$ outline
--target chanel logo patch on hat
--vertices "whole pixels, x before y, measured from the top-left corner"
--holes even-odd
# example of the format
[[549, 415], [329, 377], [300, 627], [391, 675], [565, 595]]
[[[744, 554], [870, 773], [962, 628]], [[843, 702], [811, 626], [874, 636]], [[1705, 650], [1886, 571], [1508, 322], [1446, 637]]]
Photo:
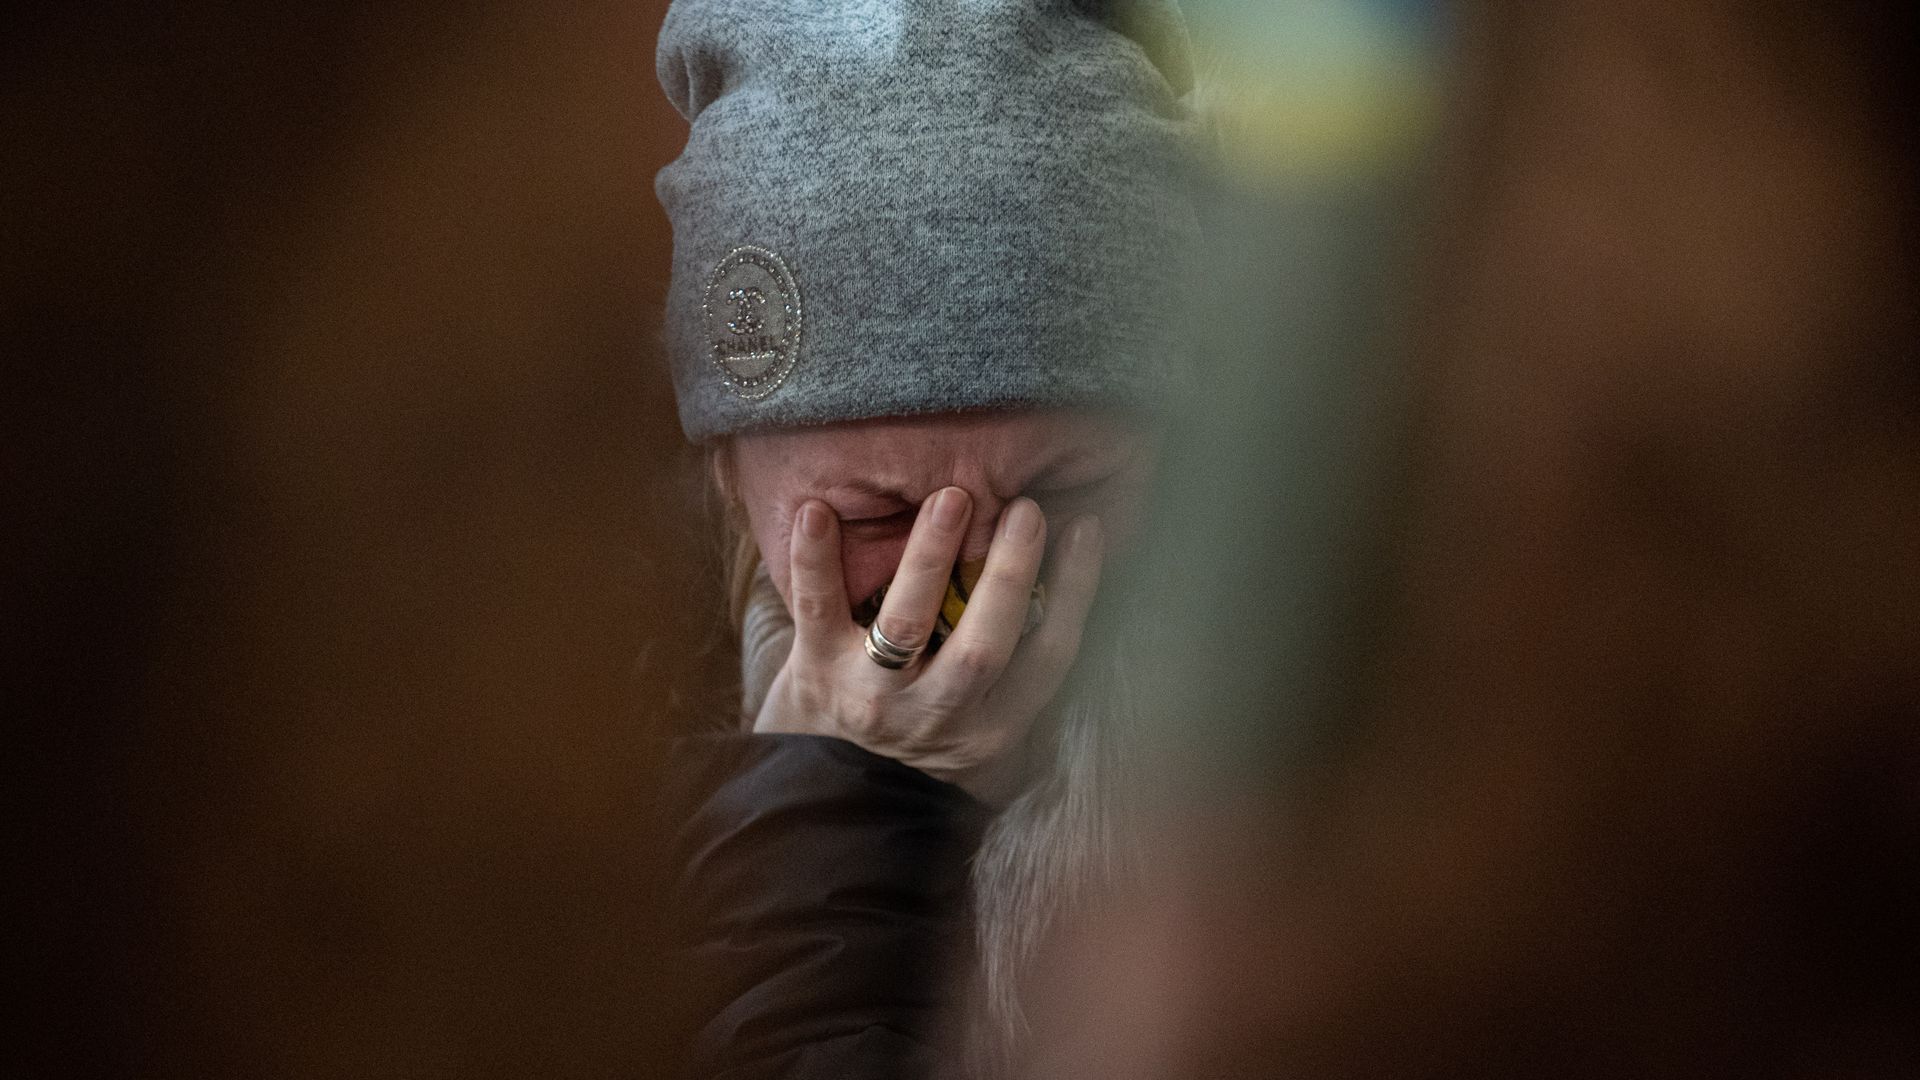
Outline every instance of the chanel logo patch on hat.
[[740, 397], [754, 401], [768, 396], [781, 385], [795, 364], [801, 340], [802, 312], [798, 288], [785, 262], [775, 252], [755, 246], [734, 247], [717, 265], [708, 280], [703, 299], [706, 333], [713, 361], [725, 384]]

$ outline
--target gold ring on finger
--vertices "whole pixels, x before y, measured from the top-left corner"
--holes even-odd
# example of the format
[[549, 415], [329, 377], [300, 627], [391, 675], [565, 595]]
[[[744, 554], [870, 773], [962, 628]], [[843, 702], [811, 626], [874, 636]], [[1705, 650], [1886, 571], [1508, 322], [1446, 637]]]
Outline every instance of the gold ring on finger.
[[865, 638], [864, 645], [868, 656], [878, 665], [889, 670], [900, 670], [907, 666], [925, 650], [924, 646], [910, 649], [901, 646], [888, 639], [881, 630], [877, 618]]

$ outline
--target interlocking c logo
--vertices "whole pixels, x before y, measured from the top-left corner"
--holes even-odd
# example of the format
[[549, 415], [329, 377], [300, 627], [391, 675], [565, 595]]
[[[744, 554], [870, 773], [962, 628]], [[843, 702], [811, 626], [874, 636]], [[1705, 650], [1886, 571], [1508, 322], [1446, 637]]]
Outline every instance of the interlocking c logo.
[[732, 393], [745, 401], [760, 401], [778, 390], [794, 367], [800, 352], [802, 329], [801, 297], [791, 271], [779, 255], [763, 247], [737, 246], [718, 262], [708, 279], [701, 301], [706, 349], [722, 384]]
[[735, 308], [735, 317], [725, 324], [733, 335], [742, 336], [760, 333], [766, 327], [757, 310], [765, 306], [766, 298], [763, 290], [756, 287], [734, 288], [726, 298]]

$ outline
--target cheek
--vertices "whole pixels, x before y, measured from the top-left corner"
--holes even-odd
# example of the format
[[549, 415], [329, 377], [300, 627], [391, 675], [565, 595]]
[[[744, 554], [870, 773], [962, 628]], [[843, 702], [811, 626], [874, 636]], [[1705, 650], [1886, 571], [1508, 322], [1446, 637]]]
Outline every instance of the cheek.
[[763, 514], [759, 508], [749, 508], [750, 529], [772, 582], [783, 598], [790, 595], [789, 586], [790, 515]]

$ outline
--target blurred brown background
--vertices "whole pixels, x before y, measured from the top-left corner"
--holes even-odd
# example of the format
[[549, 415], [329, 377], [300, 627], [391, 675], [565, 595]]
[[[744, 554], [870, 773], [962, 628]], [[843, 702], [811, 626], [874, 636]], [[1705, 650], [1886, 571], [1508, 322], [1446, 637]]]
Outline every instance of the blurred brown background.
[[6, 606], [28, 799], [31, 867], [19, 881], [38, 918], [26, 938], [37, 1073], [127, 1071], [145, 1076], [648, 1076], [661, 1019], [644, 897], [649, 738], [724, 705], [730, 661], [715, 616], [696, 462], [681, 441], [654, 339], [670, 244], [651, 175], [677, 152], [685, 129], [655, 86], [651, 52], [665, 3], [345, 5], [323, 1], [289, 7], [106, 4], [18, 13], [0, 43], [4, 312], [9, 337]]
[[[6, 695], [22, 833], [13, 874], [28, 1012], [23, 1075], [550, 1077], [654, 1074], [675, 1019], [648, 903], [652, 739], [723, 712], [731, 671], [695, 456], [682, 445], [653, 341], [669, 241], [649, 184], [684, 132], [652, 82], [660, 3], [466, 3], [411, 10], [318, 1], [291, 8], [112, 4], [18, 12], [0, 39], [0, 321], [10, 341], [4, 435]], [[1109, 976], [1076, 984], [1070, 1075], [1354, 1075], [1897, 1075], [1916, 1045], [1914, 897], [1920, 714], [1920, 380], [1916, 380], [1911, 13], [1860, 3], [1472, 4], [1428, 297], [1416, 473], [1367, 739], [1278, 804], [1219, 821], [1200, 888], [1096, 937]]]

